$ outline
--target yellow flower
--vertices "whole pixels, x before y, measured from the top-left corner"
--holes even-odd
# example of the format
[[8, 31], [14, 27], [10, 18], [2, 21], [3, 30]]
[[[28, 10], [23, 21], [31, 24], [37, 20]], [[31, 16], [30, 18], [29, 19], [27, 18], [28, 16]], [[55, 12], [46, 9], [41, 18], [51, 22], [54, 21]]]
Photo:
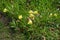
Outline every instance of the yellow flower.
[[32, 14], [30, 14], [29, 17], [34, 17], [34, 15]]
[[30, 10], [29, 13], [32, 14], [33, 12], [34, 11]]
[[30, 19], [29, 18], [28, 24], [32, 24], [32, 20]]
[[32, 14], [30, 14], [29, 17], [34, 20], [34, 17], [36, 17]]
[[38, 14], [38, 11], [34, 11], [34, 14]]
[[6, 8], [2, 11], [4, 12], [7, 12], [8, 10]]
[[54, 14], [50, 13], [49, 17], [50, 17]]
[[57, 14], [54, 14], [54, 16], [57, 16]]
[[22, 15], [19, 15], [18, 18], [21, 19], [23, 18]]

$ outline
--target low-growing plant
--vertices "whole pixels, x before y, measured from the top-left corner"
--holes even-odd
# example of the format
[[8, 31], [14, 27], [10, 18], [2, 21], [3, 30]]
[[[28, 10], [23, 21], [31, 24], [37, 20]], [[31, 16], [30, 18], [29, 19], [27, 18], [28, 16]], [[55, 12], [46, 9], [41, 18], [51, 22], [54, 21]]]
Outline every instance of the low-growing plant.
[[[60, 33], [58, 28], [60, 28], [60, 13], [59, 15], [60, 11], [60, 6], [58, 11], [57, 4], [53, 4], [56, 3], [60, 1], [58, 0], [1, 0], [0, 3], [1, 1], [0, 6], [0, 10], [4, 12], [3, 14], [5, 14], [7, 18], [11, 18], [8, 20], [11, 20], [7, 26], [11, 29], [9, 30], [13, 30], [10, 32], [14, 31], [15, 34], [16, 30], [18, 32], [24, 34], [26, 38], [24, 39], [27, 40], [58, 40], [60, 35], [58, 34]], [[60, 5], [59, 3], [58, 5]], [[56, 6], [56, 7], [55, 8], [55, 6]], [[8, 22], [8, 21], [7, 20], [7, 22]], [[57, 2], [56, 2], [56, 1], [57, 1]]]

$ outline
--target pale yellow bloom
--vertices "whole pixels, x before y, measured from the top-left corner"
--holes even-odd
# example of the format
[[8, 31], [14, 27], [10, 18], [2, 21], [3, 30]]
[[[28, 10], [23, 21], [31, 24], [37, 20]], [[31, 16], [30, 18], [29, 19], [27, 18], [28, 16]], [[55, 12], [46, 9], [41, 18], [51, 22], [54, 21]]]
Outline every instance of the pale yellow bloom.
[[54, 14], [54, 16], [57, 16], [57, 14]]
[[23, 18], [22, 15], [19, 15], [18, 18], [21, 19]]
[[34, 20], [34, 17], [36, 17], [32, 14], [30, 14], [29, 17]]
[[49, 15], [52, 16], [52, 13]]
[[38, 11], [34, 11], [34, 14], [39, 14]]
[[29, 17], [34, 17], [34, 15], [32, 14], [30, 14]]
[[33, 12], [34, 11], [30, 10], [29, 13], [32, 14]]
[[4, 12], [7, 12], [8, 10], [6, 8], [2, 11]]
[[50, 17], [54, 14], [50, 13], [49, 17]]
[[29, 18], [28, 24], [32, 24], [32, 20], [30, 19]]

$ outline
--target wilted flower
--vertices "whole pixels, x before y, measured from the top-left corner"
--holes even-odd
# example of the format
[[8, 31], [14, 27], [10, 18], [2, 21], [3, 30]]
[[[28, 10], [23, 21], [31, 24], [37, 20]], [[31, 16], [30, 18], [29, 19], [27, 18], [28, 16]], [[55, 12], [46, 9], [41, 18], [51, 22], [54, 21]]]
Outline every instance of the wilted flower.
[[21, 19], [23, 18], [22, 15], [19, 15], [18, 18]]
[[30, 10], [29, 13], [32, 14], [33, 12], [34, 11]]
[[2, 11], [4, 12], [7, 12], [8, 10], [6, 8]]
[[29, 18], [28, 24], [32, 24], [32, 20], [30, 19]]
[[38, 11], [34, 11], [34, 14], [38, 14]]
[[55, 16], [57, 16], [56, 12], [54, 15]]

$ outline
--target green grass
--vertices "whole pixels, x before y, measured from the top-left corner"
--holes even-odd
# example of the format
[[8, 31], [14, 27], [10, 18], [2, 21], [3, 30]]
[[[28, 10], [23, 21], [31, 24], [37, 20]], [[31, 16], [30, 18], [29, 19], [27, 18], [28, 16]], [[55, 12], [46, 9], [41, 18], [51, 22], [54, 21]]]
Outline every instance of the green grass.
[[[60, 40], [59, 36], [60, 38], [60, 31], [59, 33], [60, 27], [60, 10], [56, 10], [58, 9], [58, 5], [60, 5], [59, 0], [32, 0], [30, 1], [26, 0], [28, 1], [24, 0], [0, 0], [0, 11], [3, 12], [4, 16], [5, 14], [7, 19], [8, 18], [10, 18], [10, 19], [8, 19], [7, 23], [11, 18], [11, 20], [12, 21], [10, 21], [8, 27], [10, 27], [5, 29], [9, 29], [8, 32], [9, 32], [9, 30], [11, 32], [12, 34], [10, 36], [14, 34], [14, 36], [12, 36], [12, 39], [15, 40]], [[34, 16], [34, 20], [28, 16], [30, 15], [29, 12], [31, 9], [34, 13], [34, 11], [38, 11], [38, 14], [33, 14]], [[7, 26], [3, 26], [5, 25], [0, 22], [0, 26], [3, 31], [5, 30], [3, 28]], [[29, 19], [33, 20], [32, 21], [32, 24], [28, 24]], [[18, 18], [20, 14], [21, 16], [22, 14], [22, 19], [20, 19]], [[7, 12], [4, 12], [4, 10], [6, 7], [7, 11], [5, 10]], [[13, 33], [12, 32], [14, 31], [14, 33]], [[8, 40], [8, 39], [10, 38], [6, 39]], [[11, 31], [10, 30], [11, 30], [13, 31]], [[11, 37], [10, 39], [11, 40]], [[17, 39], [14, 39], [15, 38]]]

